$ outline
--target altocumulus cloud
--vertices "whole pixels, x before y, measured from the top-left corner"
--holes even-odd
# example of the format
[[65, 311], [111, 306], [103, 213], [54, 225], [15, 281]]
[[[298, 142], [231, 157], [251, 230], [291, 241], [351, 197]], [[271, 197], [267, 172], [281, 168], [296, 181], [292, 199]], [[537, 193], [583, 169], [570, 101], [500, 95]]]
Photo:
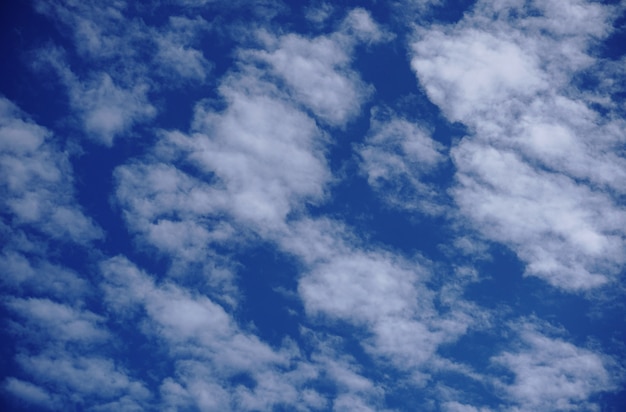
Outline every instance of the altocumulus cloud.
[[39, 0], [3, 6], [3, 49], [10, 64], [2, 68], [0, 87], [1, 295], [3, 354], [0, 401], [8, 410], [198, 411], [457, 411], [616, 410], [626, 402], [623, 285], [626, 235], [623, 78], [623, 4], [586, 1], [432, 1], [364, 2], [218, 1], [90, 2]]

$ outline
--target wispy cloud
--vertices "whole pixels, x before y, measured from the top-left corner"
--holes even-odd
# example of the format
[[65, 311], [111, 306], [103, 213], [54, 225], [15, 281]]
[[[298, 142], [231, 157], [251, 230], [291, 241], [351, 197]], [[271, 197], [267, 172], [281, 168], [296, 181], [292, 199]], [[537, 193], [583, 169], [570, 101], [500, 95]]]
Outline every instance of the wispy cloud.
[[431, 138], [428, 131], [386, 109], [373, 108], [369, 134], [357, 151], [362, 161], [360, 165], [367, 178], [369, 183], [389, 206], [412, 211], [418, 211], [430, 215], [438, 215], [444, 211], [447, 203], [445, 198], [433, 183], [429, 183], [426, 179], [440, 168], [446, 160], [444, 146]]

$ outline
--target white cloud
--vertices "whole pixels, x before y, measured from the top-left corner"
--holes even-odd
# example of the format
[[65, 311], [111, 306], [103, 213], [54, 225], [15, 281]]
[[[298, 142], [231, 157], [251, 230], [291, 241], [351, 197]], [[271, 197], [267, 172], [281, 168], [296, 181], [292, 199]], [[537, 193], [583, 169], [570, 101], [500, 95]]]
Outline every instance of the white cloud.
[[532, 324], [524, 323], [517, 325], [521, 341], [518, 350], [506, 351], [491, 359], [494, 363], [505, 367], [515, 375], [511, 384], [505, 381], [496, 383], [517, 406], [514, 410], [521, 411], [552, 410], [596, 410], [597, 406], [589, 400], [591, 396], [603, 391], [612, 390], [614, 383], [603, 356], [590, 350], [578, 347], [561, 339], [550, 337], [538, 331]]
[[384, 109], [373, 108], [370, 130], [363, 144], [358, 147], [357, 152], [361, 159], [360, 167], [367, 177], [369, 183], [389, 206], [434, 215], [442, 213], [445, 208], [445, 201], [434, 185], [426, 182], [424, 178], [436, 171], [446, 159], [443, 146], [431, 138], [426, 130]]
[[33, 356], [17, 355], [16, 360], [19, 365], [37, 381], [46, 382], [57, 389], [61, 393], [70, 398], [74, 398], [79, 401], [91, 397], [103, 399], [117, 398], [128, 394], [139, 400], [146, 400], [149, 396], [149, 392], [141, 382], [133, 380], [110, 360], [98, 357], [82, 356], [75, 356], [67, 354], [42, 354]]
[[[240, 329], [232, 317], [220, 306], [205, 296], [193, 294], [171, 283], [157, 285], [145, 274], [124, 258], [118, 257], [102, 263], [102, 270], [106, 280], [103, 285], [108, 305], [118, 313], [128, 317], [130, 312], [146, 314], [147, 332], [164, 341], [169, 347], [169, 352], [176, 369], [176, 377], [163, 377], [161, 392], [172, 408], [191, 403], [206, 410], [253, 409], [267, 409], [279, 404], [297, 405], [302, 402], [305, 383], [317, 375], [299, 359], [298, 351], [287, 344], [279, 349], [274, 349], [252, 334]], [[231, 389], [225, 382], [240, 374], [247, 374], [255, 383], [252, 390], [240, 386]], [[311, 396], [310, 389], [306, 393]]]
[[406, 19], [406, 16], [413, 16], [413, 18], [417, 18], [430, 17], [429, 12], [434, 8], [441, 6], [446, 7], [446, 3], [442, 0], [402, 0], [395, 3], [396, 9], [396, 13], [400, 14], [402, 20]]
[[109, 333], [103, 326], [104, 318], [89, 311], [70, 307], [47, 299], [31, 298], [8, 298], [3, 304], [18, 315], [22, 320], [20, 327], [26, 329], [30, 335], [43, 336], [43, 342], [51, 337], [55, 340], [65, 342], [96, 342], [105, 340], [109, 338]]
[[546, 85], [534, 56], [526, 54], [522, 48], [514, 42], [497, 37], [491, 33], [472, 28], [450, 36], [436, 29], [422, 34], [424, 40], [418, 40], [413, 47], [414, 56], [411, 64], [425, 87], [430, 99], [445, 110], [452, 120], [463, 121], [475, 113], [491, 110], [495, 105], [508, 98], [524, 99], [536, 93]]
[[201, 278], [208, 288], [214, 291], [215, 297], [232, 306], [237, 306], [237, 289], [234, 283], [234, 275], [227, 260], [215, 253], [213, 249], [218, 245], [235, 244], [245, 241], [246, 236], [242, 229], [224, 219], [228, 209], [228, 198], [223, 191], [200, 178], [193, 177], [168, 163], [169, 157], [163, 156], [162, 161], [150, 162], [145, 159], [141, 162], [134, 162], [118, 167], [113, 174], [117, 183], [115, 195], [131, 233], [136, 234], [142, 245], [149, 245], [169, 259], [168, 274], [181, 279], [189, 277]]
[[[106, 317], [85, 308], [85, 302], [97, 296], [86, 281], [68, 269], [52, 264], [41, 257], [32, 257], [32, 263], [16, 251], [5, 250], [3, 257], [8, 276], [11, 280], [9, 291], [21, 293], [24, 298], [4, 294], [2, 304], [10, 315], [6, 320], [7, 331], [13, 339], [16, 352], [14, 359], [18, 367], [20, 379], [8, 377], [4, 386], [12, 395], [55, 410], [79, 403], [107, 410], [106, 404], [114, 399], [127, 398], [123, 405], [141, 404], [151, 395], [142, 383], [133, 379], [117, 362], [102, 355], [100, 351], [103, 345], [112, 341], [113, 335], [108, 327]], [[37, 295], [42, 297], [27, 297]]]
[[381, 361], [389, 361], [398, 369], [411, 373], [414, 379], [421, 383], [438, 358], [437, 350], [440, 345], [454, 341], [479, 320], [480, 311], [463, 305], [462, 301], [440, 299], [440, 308], [435, 308], [434, 301], [437, 295], [425, 286], [431, 275], [426, 265], [419, 257], [412, 260], [381, 250], [360, 248], [356, 239], [337, 222], [320, 220], [301, 221], [293, 225], [293, 233], [279, 240], [283, 249], [301, 258], [308, 266], [299, 282], [298, 291], [308, 315], [315, 318], [319, 315], [335, 320], [347, 321], [358, 327], [366, 327], [370, 336], [362, 341], [363, 348]]
[[155, 113], [155, 109], [147, 100], [147, 86], [141, 84], [130, 89], [124, 89], [114, 84], [109, 74], [103, 74], [92, 81], [85, 83], [72, 83], [68, 85], [70, 92], [70, 98], [74, 108], [82, 113], [83, 126], [87, 134], [96, 138], [106, 145], [111, 146], [115, 137], [123, 134], [128, 131], [132, 124], [144, 119], [151, 118]]
[[[103, 285], [109, 307], [122, 316], [136, 316], [142, 313], [146, 314], [144, 331], [166, 342], [176, 371], [175, 377], [163, 377], [161, 391], [163, 399], [171, 409], [194, 406], [207, 410], [264, 410], [276, 405], [289, 405], [300, 410], [323, 407], [329, 403], [325, 396], [311, 389], [310, 385], [322, 378], [329, 384], [336, 386], [338, 393], [333, 403], [338, 410], [347, 407], [348, 399], [379, 411], [384, 390], [361, 374], [355, 362], [337, 352], [335, 348], [317, 338], [314, 342], [315, 352], [308, 361], [300, 357], [298, 349], [287, 343], [278, 349], [271, 348], [254, 336], [242, 330], [224, 310], [206, 297], [189, 292], [168, 282], [158, 285], [124, 258], [119, 257], [103, 262], [102, 269], [106, 281]], [[245, 373], [254, 383], [251, 387], [243, 386], [228, 387], [223, 381]], [[412, 347], [398, 350], [416, 350]], [[417, 336], [411, 337], [415, 345]]]
[[[180, 16], [173, 15], [163, 24], [149, 25], [145, 19], [134, 18], [136, 10], [132, 4], [99, 2], [84, 3], [74, 2], [37, 1], [35, 9], [60, 24], [62, 34], [70, 33], [73, 37], [73, 45], [81, 60], [81, 66], [71, 65], [63, 52], [54, 45], [38, 51], [36, 66], [50, 66], [55, 70], [67, 92], [72, 110], [86, 136], [107, 146], [112, 146], [116, 138], [130, 135], [135, 125], [142, 124], [154, 118], [157, 112], [153, 100], [156, 91], [205, 82], [213, 66], [205, 57], [199, 47], [201, 36], [210, 28], [210, 24], [199, 16], [189, 18], [184, 8], [179, 9]], [[160, 6], [158, 2], [149, 6], [156, 9]]]
[[457, 169], [456, 184], [452, 192], [461, 212], [459, 219], [469, 218], [469, 223], [488, 239], [501, 242], [512, 248], [526, 264], [526, 273], [543, 278], [554, 286], [573, 291], [590, 289], [614, 280], [626, 256], [624, 247], [625, 231], [621, 229], [625, 215], [617, 199], [625, 190], [626, 162], [618, 155], [623, 136], [623, 122], [591, 110], [584, 94], [570, 85], [575, 74], [593, 67], [597, 61], [589, 50], [593, 42], [611, 32], [611, 6], [574, 0], [566, 2], [533, 2], [528, 7], [522, 2], [494, 3], [481, 1], [455, 25], [418, 28], [413, 46], [412, 66], [430, 99], [439, 106], [449, 119], [466, 123], [471, 135], [463, 139], [451, 151]]
[[[349, 69], [350, 55], [342, 48], [355, 41], [351, 36], [380, 40], [370, 17], [357, 10], [343, 26], [346, 32], [310, 39], [295, 35], [275, 36], [266, 32], [260, 34], [269, 52], [247, 50], [240, 55], [239, 71], [223, 78], [219, 90], [226, 104], [220, 111], [206, 103], [198, 104], [191, 133], [165, 132], [152, 154], [141, 161], [117, 168], [117, 195], [131, 227], [139, 228], [145, 239], [168, 253], [199, 255], [212, 241], [228, 244], [233, 238], [210, 238], [214, 219], [227, 219], [234, 228], [242, 227], [278, 244], [281, 249], [299, 258], [307, 265], [298, 286], [308, 314], [315, 318], [318, 314], [366, 327], [372, 336], [363, 342], [363, 348], [378, 359], [410, 372], [413, 379], [423, 380], [426, 375], [416, 371], [431, 367], [439, 345], [457, 339], [473, 321], [464, 309], [447, 307], [441, 319], [433, 304], [434, 295], [423, 285], [429, 274], [417, 261], [408, 261], [387, 252], [351, 246], [355, 238], [339, 222], [301, 219], [306, 203], [323, 201], [330, 176], [324, 153], [327, 136], [317, 126], [314, 120], [295, 106], [301, 104], [332, 125], [343, 125], [357, 113], [365, 95], [355, 91], [363, 87]], [[302, 389], [297, 386], [311, 378], [294, 378], [291, 386], [275, 376], [274, 368], [291, 358], [238, 330], [223, 309], [205, 297], [193, 296], [172, 285], [155, 286], [142, 275], [134, 274], [127, 279], [107, 283], [105, 287], [112, 306], [123, 312], [138, 304], [147, 311], [155, 334], [165, 339], [177, 356], [194, 353], [194, 361], [176, 361], [179, 378], [163, 380], [162, 392], [173, 405], [203, 405], [207, 410], [223, 408], [229, 401], [261, 410], [278, 403], [303, 403]], [[431, 171], [442, 159], [441, 148], [410, 123], [398, 120], [385, 131], [405, 133], [397, 140], [403, 151], [415, 158], [408, 167]], [[334, 403], [339, 410], [348, 398], [364, 405], [379, 405], [370, 397], [380, 389], [346, 367], [335, 368], [333, 361], [318, 361], [318, 366], [345, 391]], [[214, 377], [248, 372], [257, 383], [255, 389], [240, 387], [234, 400]], [[286, 93], [267, 80], [259, 59], [269, 62], [272, 73], [282, 77], [289, 87]], [[296, 73], [286, 66], [296, 58], [310, 71]], [[192, 168], [202, 180], [166, 163]], [[316, 100], [311, 91], [318, 91], [326, 99]], [[120, 270], [105, 270], [108, 278]], [[298, 375], [304, 365], [289, 372]], [[245, 354], [258, 352], [254, 360]]]
[[338, 397], [334, 400], [333, 405], [333, 411], [342, 412], [352, 411], [363, 412], [373, 412], [377, 410], [373, 407], [369, 405], [360, 398], [351, 394], [343, 394]]
[[314, 314], [319, 311], [327, 313], [334, 317], [352, 319], [358, 322], [374, 322], [381, 321], [388, 316], [400, 316], [404, 313], [409, 314], [415, 309], [419, 301], [416, 287], [419, 280], [419, 274], [390, 260], [389, 256], [354, 252], [343, 246], [343, 253], [326, 257], [330, 262], [316, 266], [312, 273], [302, 279], [299, 285], [299, 291], [308, 311]]
[[152, 118], [156, 113], [155, 107], [149, 102], [147, 94], [150, 87], [150, 80], [145, 76], [146, 62], [139, 62], [138, 52], [152, 41], [148, 28], [138, 20], [130, 20], [124, 15], [128, 4], [121, 2], [108, 5], [103, 3], [94, 3], [38, 1], [35, 6], [39, 12], [50, 17], [69, 29], [74, 38], [74, 47], [82, 58], [81, 75], [76, 74], [66, 59], [64, 51], [54, 46], [38, 50], [39, 65], [44, 64], [53, 68], [66, 88], [73, 114], [79, 119], [82, 129], [86, 136], [107, 146], [113, 145], [115, 138], [127, 134], [132, 126]]
[[318, 201], [324, 197], [324, 184], [330, 177], [325, 165], [322, 144], [325, 138], [312, 119], [289, 104], [271, 85], [258, 80], [254, 72], [230, 76], [219, 89], [229, 105], [224, 112], [216, 112], [207, 107], [198, 106], [192, 135], [185, 135], [179, 132], [167, 133], [164, 142], [203, 174], [214, 174], [214, 183], [210, 189], [211, 196], [204, 207], [222, 213], [227, 213], [241, 222], [251, 224], [259, 230], [277, 230], [283, 223], [287, 215], [307, 201]]
[[323, 184], [329, 178], [320, 146], [323, 136], [312, 120], [285, 102], [270, 95], [257, 94], [255, 90], [247, 90], [246, 82], [254, 80], [246, 76], [222, 87], [222, 92], [229, 103], [228, 110], [220, 115], [200, 109], [196, 118], [198, 133], [190, 146], [195, 151], [190, 156], [191, 160], [207, 171], [214, 172], [225, 185], [233, 208], [232, 213], [244, 221], [250, 221], [262, 226], [274, 226], [283, 221], [292, 208], [302, 201], [308, 199], [313, 201], [321, 198], [323, 194]]
[[277, 37], [267, 32], [262, 32], [258, 35], [267, 50], [248, 50], [242, 53], [244, 57], [252, 57], [269, 64], [272, 72], [285, 81], [293, 98], [304, 105], [325, 122], [334, 126], [343, 126], [358, 114], [362, 105], [371, 94], [372, 89], [363, 83], [357, 73], [350, 68], [352, 50], [358, 42], [375, 43], [389, 38], [377, 25], [366, 10], [358, 8], [351, 11], [343, 22], [340, 30], [328, 36], [321, 36], [310, 39], [296, 34], [289, 34]]
[[168, 30], [155, 30], [155, 40], [158, 50], [155, 59], [160, 70], [170, 70], [177, 74], [180, 78], [194, 80], [201, 82], [205, 81], [212, 67], [211, 63], [206, 60], [201, 50], [193, 47], [198, 33], [202, 30], [207, 30], [210, 24], [200, 17], [193, 19], [177, 16], [172, 16], [169, 20]]
[[[323, 151], [325, 136], [312, 119], [292, 106], [287, 99], [270, 84], [260, 80], [254, 71], [228, 76], [219, 89], [228, 105], [221, 113], [201, 104], [197, 108], [192, 132], [188, 135], [180, 132], [164, 132], [152, 155], [142, 160], [119, 167], [115, 173], [117, 183], [116, 196], [131, 229], [141, 235], [142, 239], [173, 259], [191, 262], [206, 262], [212, 259], [211, 251], [215, 245], [244, 241], [247, 234], [256, 231], [260, 233], [282, 231], [288, 215], [303, 209], [307, 202], [320, 202], [325, 196], [324, 186], [330, 177]], [[185, 173], [171, 164], [184, 168]]]
[[212, 215], [218, 214], [227, 207], [222, 194], [217, 190], [201, 180], [194, 178], [170, 165], [159, 163], [133, 163], [118, 167], [114, 174], [118, 183], [116, 194], [118, 201], [124, 209], [125, 218], [131, 229], [143, 235], [148, 242], [167, 254], [186, 261], [199, 261], [205, 257], [212, 242], [227, 240], [233, 235], [233, 229], [226, 223], [211, 219]]
[[358, 7], [353, 9], [348, 13], [341, 26], [342, 31], [349, 35], [354, 36], [359, 41], [371, 44], [390, 40], [393, 36], [392, 34], [385, 31], [373, 20], [369, 12], [362, 8]]
[[[76, 302], [88, 292], [89, 284], [70, 269], [54, 264], [40, 257], [31, 256], [29, 257], [15, 250], [5, 249], [0, 257], [0, 265], [3, 269], [3, 276], [0, 281], [7, 290], [12, 290], [19, 294], [26, 294], [32, 296], [47, 296], [59, 299], [67, 299]], [[16, 236], [11, 240], [16, 243]]]
[[27, 401], [28, 403], [36, 405], [41, 408], [51, 410], [56, 409], [58, 405], [48, 391], [39, 386], [26, 381], [11, 377], [6, 379], [3, 384], [3, 389], [12, 395], [20, 399]]
[[[179, 271], [207, 278], [211, 291], [186, 289], [175, 275], [158, 280], [119, 256], [101, 264], [105, 308], [116, 317], [139, 326], [137, 331], [167, 352], [165, 373], [157, 377], [164, 409], [239, 410], [299, 409], [382, 410], [388, 388], [339, 350], [314, 341], [309, 357], [288, 339], [273, 347], [236, 321], [234, 277], [229, 270], [220, 271], [216, 248], [229, 248], [257, 236], [298, 261], [297, 291], [310, 323], [347, 323], [359, 329], [361, 349], [384, 369], [393, 368], [404, 385], [427, 386], [429, 378], [443, 371], [479, 376], [468, 367], [441, 358], [441, 346], [453, 343], [487, 315], [463, 299], [463, 285], [479, 277], [466, 268], [451, 269], [456, 277], [439, 288], [432, 284], [449, 275], [437, 273], [419, 256], [408, 257], [365, 242], [338, 220], [306, 217], [308, 204], [324, 202], [332, 177], [327, 164], [328, 137], [323, 128], [345, 127], [358, 116], [372, 90], [351, 67], [354, 47], [390, 39], [364, 9], [354, 9], [333, 33], [312, 38], [255, 29], [257, 45], [235, 53], [236, 66], [218, 83], [222, 106], [210, 100], [199, 103], [189, 132], [161, 131], [155, 148], [115, 170], [115, 198], [132, 233], [171, 260], [169, 274]], [[539, 12], [568, 23], [563, 25], [529, 15], [500, 17], [491, 23], [480, 14], [503, 15], [507, 10], [479, 2], [474, 12], [453, 28], [429, 27], [418, 30], [412, 65], [427, 93], [451, 120], [465, 122], [473, 136], [456, 143], [451, 153], [458, 170], [453, 194], [463, 216], [486, 238], [508, 244], [527, 264], [527, 272], [565, 289], [580, 291], [608, 282], [624, 261], [622, 231], [611, 226], [626, 221], [613, 196], [601, 190], [624, 191], [622, 159], [610, 151], [621, 138], [621, 123], [594, 115], [580, 95], [566, 92], [564, 79], [575, 69], [590, 67], [593, 61], [580, 46], [606, 31], [589, 28], [586, 20], [604, 24], [603, 9], [577, 2], [565, 12], [546, 2]], [[78, 52], [94, 66], [79, 78], [62, 59], [56, 68], [69, 91], [71, 103], [86, 132], [107, 145], [157, 114], [149, 95], [160, 87], [155, 79], [168, 78], [172, 82], [206, 81], [211, 66], [195, 43], [208, 22], [179, 16], [158, 29], [125, 17], [121, 2], [109, 8], [67, 3], [48, 10], [73, 28]], [[17, 361], [36, 383], [46, 382], [53, 395], [33, 384], [10, 377], [5, 386], [37, 401], [65, 392], [100, 398], [98, 410], [140, 410], [150, 393], [117, 363], [96, 353], [52, 352], [59, 342], [103, 342], [108, 336], [103, 317], [57, 296], [60, 285], [31, 286], [42, 271], [57, 267], [23, 251], [8, 251], [0, 258], [10, 265], [10, 288], [36, 291], [36, 298], [7, 298], [5, 304], [30, 328], [55, 337], [44, 351], [21, 354]], [[372, 127], [360, 149], [361, 167], [371, 184], [389, 204], [434, 215], [442, 213], [441, 198], [427, 181], [447, 159], [444, 149], [421, 127], [392, 113], [373, 113]], [[599, 355], [531, 331], [522, 336], [526, 346], [506, 350], [492, 361], [514, 372], [514, 383], [497, 382], [507, 398], [522, 406], [531, 391], [541, 399], [535, 406], [565, 407], [608, 386]], [[1, 148], [22, 157], [40, 156], [49, 132], [13, 114]], [[74, 239], [81, 239], [80, 210], [69, 201], [58, 205], [48, 218]], [[11, 205], [23, 223], [42, 221], [40, 192], [26, 193]], [[550, 48], [533, 38], [546, 31], [563, 42], [557, 52], [570, 67], [545, 52]], [[562, 384], [555, 391], [536, 386], [533, 379], [549, 361], [547, 376]], [[6, 188], [25, 187], [32, 179], [16, 173], [7, 178]], [[479, 411], [454, 398], [440, 407], [453, 411]], [[596, 380], [587, 380], [570, 365], [575, 357], [587, 360], [582, 370]], [[149, 57], [140, 63], [135, 53], [147, 44]], [[592, 151], [583, 137], [601, 135]], [[74, 274], [66, 271], [60, 286], [72, 284]], [[311, 388], [329, 386], [333, 389], [322, 394]], [[6, 167], [20, 168], [7, 156]], [[473, 237], [469, 235], [456, 242], [461, 246]], [[322, 23], [329, 16], [309, 17]], [[40, 179], [46, 174], [29, 166]], [[196, 7], [208, 2], [186, 2]]]
[[329, 335], [313, 330], [302, 328], [301, 333], [304, 338], [315, 347], [315, 351], [311, 356], [311, 360], [320, 370], [320, 374], [333, 382], [336, 386], [337, 393], [332, 402], [333, 408], [342, 410], [348, 406], [350, 402], [354, 405], [373, 410], [382, 410], [383, 400], [386, 388], [365, 375], [363, 369], [353, 357], [344, 351], [345, 340], [338, 336]]
[[124, 46], [119, 34], [120, 31], [131, 31], [135, 28], [125, 22], [124, 11], [127, 7], [126, 3], [122, 1], [113, 3], [99, 2], [85, 3], [73, 0], [62, 2], [46, 0], [39, 0], [34, 3], [36, 11], [62, 23], [71, 30], [77, 51], [85, 58], [108, 59], [114, 56], [128, 51], [128, 46]]
[[445, 402], [442, 406], [444, 412], [489, 412], [491, 409], [483, 408], [479, 408], [469, 405], [454, 401], [449, 402]]
[[156, 113], [155, 107], [149, 102], [147, 94], [149, 90], [149, 86], [145, 79], [139, 78], [128, 81], [128, 86], [124, 86], [121, 81], [115, 81], [108, 72], [95, 70], [85, 80], [76, 75], [65, 60], [65, 55], [61, 50], [53, 48], [39, 50], [38, 64], [45, 64], [51, 66], [66, 88], [73, 114], [79, 119], [80, 126], [87, 137], [107, 146], [113, 146], [115, 138], [128, 134], [134, 124], [153, 118]]
[[3, 98], [0, 101], [0, 140], [2, 144], [0, 155], [0, 189], [3, 193], [2, 202], [5, 208], [13, 216], [15, 226], [27, 225], [41, 231], [52, 238], [65, 239], [80, 243], [87, 243], [102, 236], [102, 231], [87, 217], [82, 212], [73, 199], [72, 173], [67, 154], [58, 149], [51, 141], [51, 133], [46, 129], [34, 123], [11, 102]]
[[279, 39], [278, 49], [271, 53], [265, 52], [257, 52], [256, 56], [269, 62], [276, 73], [284, 78], [292, 89], [295, 98], [302, 102], [318, 116], [333, 125], [340, 125], [358, 113], [359, 104], [368, 94], [367, 88], [359, 81], [355, 72], [347, 72], [345, 75], [337, 70], [348, 64], [348, 58], [340, 45], [327, 38], [322, 38], [311, 40], [292, 34]]
[[321, 2], [318, 4], [312, 4], [308, 6], [305, 10], [305, 15], [306, 19], [315, 25], [321, 27], [328, 20], [335, 10], [331, 3]]
[[146, 410], [147, 406], [145, 403], [139, 402], [131, 397], [127, 395], [107, 403], [102, 403], [94, 406], [89, 409], [98, 412], [141, 412]]
[[[235, 230], [252, 229], [263, 234], [283, 232], [288, 215], [300, 212], [307, 203], [322, 201], [325, 195], [325, 185], [330, 179], [324, 152], [327, 137], [317, 126], [314, 120], [296, 107], [298, 101], [304, 102], [319, 116], [330, 112], [341, 125], [352, 117], [343, 108], [358, 111], [365, 95], [358, 90], [366, 88], [349, 69], [350, 53], [342, 48], [346, 44], [353, 45], [359, 36], [378, 42], [383, 35], [365, 11], [359, 9], [350, 14], [341, 30], [351, 30], [350, 36], [342, 31], [332, 35], [309, 39], [295, 35], [274, 36], [265, 32], [265, 45], [272, 51], [268, 52], [246, 50], [240, 54], [239, 72], [231, 73], [222, 80], [219, 90], [227, 106], [220, 112], [206, 103], [198, 103], [191, 133], [165, 132], [150, 158], [117, 168], [117, 199], [124, 208], [127, 221], [143, 238], [163, 252], [185, 260], [200, 260], [211, 248], [211, 244], [233, 241]], [[266, 57], [273, 66], [276, 55], [283, 55], [290, 62], [292, 53], [302, 53], [301, 61], [313, 71], [302, 74], [302, 79], [318, 79], [321, 83], [306, 88], [298, 79], [287, 80], [291, 94], [283, 92], [266, 79], [258, 60]], [[206, 183], [165, 164], [172, 163], [190, 168], [205, 179]], [[300, 93], [321, 89], [324, 108]], [[345, 86], [346, 93], [334, 86], [324, 86], [326, 78]], [[295, 72], [285, 66], [283, 71], [272, 66], [276, 74], [288, 76]], [[337, 93], [339, 108], [329, 99], [327, 92]], [[232, 225], [225, 217], [233, 218]]]
[[[113, 258], [103, 264], [104, 275], [109, 280], [104, 286], [108, 300], [116, 310], [129, 310], [128, 305], [143, 307], [154, 324], [154, 332], [172, 344], [172, 351], [195, 352], [198, 356], [212, 358], [216, 366], [229, 372], [249, 368], [253, 363], [282, 362], [282, 357], [263, 344], [253, 336], [242, 334], [222, 307], [203, 296], [194, 297], [174, 285], [165, 285], [158, 289], [148, 277], [123, 258]], [[218, 358], [214, 355], [216, 351], [220, 352]]]
[[593, 191], [565, 176], [535, 169], [513, 152], [469, 142], [463, 142], [452, 151], [455, 162], [464, 173], [458, 176], [458, 185], [453, 191], [461, 209], [488, 238], [511, 245], [521, 258], [528, 263], [526, 270], [528, 274], [539, 276], [556, 286], [571, 290], [589, 289], [607, 282], [610, 275], [617, 270], [616, 266], [626, 258], [623, 249], [623, 237], [615, 228], [626, 219], [626, 215], [613, 202], [609, 196]]

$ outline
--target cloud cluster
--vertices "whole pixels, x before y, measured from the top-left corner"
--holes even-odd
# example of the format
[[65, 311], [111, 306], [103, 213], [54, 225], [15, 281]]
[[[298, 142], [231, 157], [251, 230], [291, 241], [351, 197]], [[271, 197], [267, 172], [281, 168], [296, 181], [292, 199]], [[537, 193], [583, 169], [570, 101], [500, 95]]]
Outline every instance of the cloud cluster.
[[461, 213], [487, 239], [510, 246], [526, 264], [526, 272], [565, 290], [587, 290], [615, 280], [624, 259], [624, 210], [619, 205], [626, 167], [619, 148], [623, 141], [623, 120], [595, 110], [587, 96], [573, 85], [574, 76], [599, 64], [591, 49], [594, 43], [610, 33], [613, 7], [580, 1], [558, 2], [512, 2], [506, 6], [484, 1], [479, 3], [455, 25], [417, 28], [412, 50], [412, 67], [430, 99], [439, 106], [449, 119], [466, 124], [472, 134], [462, 140], [450, 151], [457, 169], [456, 184], [452, 191]]
[[593, 393], [610, 388], [614, 383], [605, 359], [593, 351], [575, 346], [568, 342], [542, 333], [531, 323], [515, 324], [519, 334], [519, 349], [512, 351], [507, 351], [493, 358], [493, 362], [510, 370], [514, 376], [512, 383], [497, 382], [497, 384], [518, 406], [514, 409], [518, 411], [547, 410], [566, 410], [587, 409], [591, 410], [595, 407], [587, 401]]
[[[53, 19], [65, 28], [65, 33], [73, 38], [73, 49], [65, 50], [55, 46], [48, 46], [36, 51], [39, 71], [49, 66], [66, 89], [69, 102], [74, 112], [79, 128], [86, 137], [107, 146], [112, 146], [116, 138], [132, 135], [133, 126], [147, 123], [157, 115], [158, 109], [153, 100], [155, 91], [205, 83], [213, 67], [197, 47], [202, 34], [210, 29], [210, 24], [199, 16], [191, 17], [185, 8], [179, 10], [180, 15], [170, 16], [165, 23], [152, 25], [137, 17], [138, 10], [133, 5], [122, 2], [111, 4], [104, 2], [91, 3], [46, 1], [35, 2], [37, 11]], [[80, 64], [76, 64], [73, 58], [76, 53], [80, 58]]]
[[[163, 408], [174, 410], [194, 405], [203, 410], [267, 410], [273, 405], [291, 405], [306, 408], [307, 400], [314, 402], [320, 396], [311, 390], [305, 391], [303, 387], [305, 383], [315, 378], [318, 372], [301, 360], [288, 341], [283, 348], [275, 349], [262, 342], [254, 335], [239, 328], [232, 317], [220, 306], [204, 296], [196, 296], [172, 283], [155, 285], [151, 277], [140, 271], [125, 258], [117, 257], [103, 262], [101, 267], [105, 280], [104, 284], [105, 300], [115, 313], [122, 317], [143, 323], [147, 333], [167, 345], [169, 356], [175, 371], [174, 376], [163, 379], [159, 391], [164, 401]], [[241, 384], [231, 387], [225, 383], [243, 376], [253, 381], [252, 385]]]
[[27, 228], [38, 231], [53, 238], [84, 243], [102, 237], [102, 232], [75, 204], [71, 170], [67, 154], [57, 147], [52, 138], [52, 133], [45, 128], [34, 123], [11, 102], [2, 96], [0, 100], [0, 186], [2, 193], [2, 203], [13, 228]]

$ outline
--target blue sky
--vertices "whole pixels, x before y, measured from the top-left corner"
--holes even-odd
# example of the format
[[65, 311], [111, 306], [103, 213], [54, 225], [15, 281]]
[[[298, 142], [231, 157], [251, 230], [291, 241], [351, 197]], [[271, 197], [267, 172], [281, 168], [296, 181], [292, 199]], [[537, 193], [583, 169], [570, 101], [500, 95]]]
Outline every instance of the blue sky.
[[1, 313], [0, 401], [4, 411], [62, 411], [621, 411], [626, 403], [626, 317], [624, 277], [626, 258], [626, 43], [624, 2], [575, 0], [507, 1], [402, 0], [381, 2], [155, 0], [151, 2], [23, 0], [0, 5], [0, 89]]

